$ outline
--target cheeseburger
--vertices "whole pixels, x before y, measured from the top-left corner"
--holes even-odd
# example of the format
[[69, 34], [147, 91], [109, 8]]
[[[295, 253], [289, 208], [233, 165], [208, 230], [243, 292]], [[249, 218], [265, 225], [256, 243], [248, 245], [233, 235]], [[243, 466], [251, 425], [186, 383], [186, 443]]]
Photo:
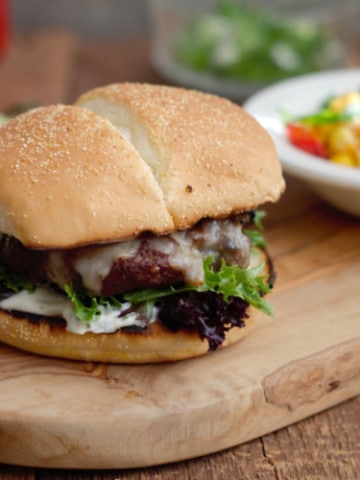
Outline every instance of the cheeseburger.
[[259, 311], [270, 313], [270, 307], [264, 297], [272, 287], [272, 267], [259, 232], [258, 207], [267, 202], [276, 202], [284, 189], [280, 165], [271, 139], [259, 124], [238, 106], [217, 96], [174, 87], [125, 83], [95, 89], [81, 96], [74, 105], [54, 105], [36, 108], [11, 119], [0, 130], [0, 341], [37, 354], [80, 360], [128, 363], [160, 362], [194, 357], [233, 343], [247, 333]]

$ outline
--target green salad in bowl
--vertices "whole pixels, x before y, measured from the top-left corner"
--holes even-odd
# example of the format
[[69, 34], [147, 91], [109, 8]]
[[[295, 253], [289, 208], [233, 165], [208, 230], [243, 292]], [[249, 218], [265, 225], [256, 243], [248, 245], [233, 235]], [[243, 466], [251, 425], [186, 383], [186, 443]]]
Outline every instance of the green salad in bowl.
[[151, 63], [162, 76], [172, 83], [207, 91], [241, 101], [259, 89], [271, 83], [308, 73], [344, 67], [348, 65], [357, 30], [356, 19], [360, 10], [359, 0], [344, 0], [340, 3], [335, 0], [307, 0], [287, 2], [283, 0], [240, 0], [150, 0], [151, 35]]
[[266, 9], [255, 8], [244, 4], [227, 1], [221, 1], [215, 8], [196, 17], [178, 36], [174, 43], [173, 52], [175, 60], [187, 67], [200, 72], [210, 72], [223, 77], [259, 82], [276, 81], [280, 79], [326, 68], [337, 65], [343, 53], [339, 44], [326, 29], [310, 19], [291, 17]]

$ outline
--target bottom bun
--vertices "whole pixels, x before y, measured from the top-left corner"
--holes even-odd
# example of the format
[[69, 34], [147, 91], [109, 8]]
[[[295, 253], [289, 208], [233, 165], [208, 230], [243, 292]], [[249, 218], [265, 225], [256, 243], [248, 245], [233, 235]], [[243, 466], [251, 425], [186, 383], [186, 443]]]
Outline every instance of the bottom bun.
[[[198, 334], [183, 330], [172, 332], [159, 322], [155, 322], [144, 333], [133, 333], [121, 331], [105, 334], [86, 333], [82, 334], [75, 334], [67, 331], [61, 325], [53, 325], [44, 319], [37, 322], [31, 321], [26, 318], [18, 318], [0, 310], [0, 341], [23, 350], [41, 355], [76, 360], [112, 363], [155, 363], [178, 360], [196, 357], [207, 353], [209, 346], [207, 340], [201, 340]], [[260, 313], [255, 309], [249, 307], [248, 311], [249, 317], [245, 319], [245, 327], [234, 327], [226, 333], [226, 338], [220, 348], [227, 346], [245, 337], [254, 324], [255, 317]]]

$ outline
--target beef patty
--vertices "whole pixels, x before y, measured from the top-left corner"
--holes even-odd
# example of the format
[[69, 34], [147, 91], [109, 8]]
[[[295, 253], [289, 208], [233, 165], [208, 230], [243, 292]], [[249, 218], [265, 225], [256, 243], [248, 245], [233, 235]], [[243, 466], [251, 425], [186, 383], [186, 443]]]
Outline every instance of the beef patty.
[[4, 235], [0, 237], [0, 263], [16, 275], [36, 285], [56, 284], [62, 289], [69, 283], [77, 292], [85, 292], [91, 295], [114, 296], [138, 288], [146, 288], [184, 283], [195, 285], [203, 283], [203, 259], [210, 255], [214, 256], [215, 264], [223, 258], [228, 265], [235, 265], [245, 269], [249, 264], [251, 241], [242, 229], [253, 221], [252, 212], [219, 220], [202, 220], [191, 229], [177, 232], [164, 236], [156, 236], [150, 233], [146, 233], [134, 239], [116, 243], [86, 246], [69, 249], [35, 250], [26, 248], [15, 238]]

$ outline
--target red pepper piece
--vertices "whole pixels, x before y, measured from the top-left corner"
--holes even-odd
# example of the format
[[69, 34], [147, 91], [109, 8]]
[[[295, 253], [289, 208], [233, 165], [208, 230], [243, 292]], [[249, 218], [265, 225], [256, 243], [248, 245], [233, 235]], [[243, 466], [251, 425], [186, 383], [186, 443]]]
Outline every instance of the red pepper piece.
[[292, 144], [298, 148], [314, 155], [326, 158], [327, 156], [324, 144], [321, 141], [310, 129], [303, 125], [299, 124], [292, 123], [286, 125], [286, 132], [289, 140]]

